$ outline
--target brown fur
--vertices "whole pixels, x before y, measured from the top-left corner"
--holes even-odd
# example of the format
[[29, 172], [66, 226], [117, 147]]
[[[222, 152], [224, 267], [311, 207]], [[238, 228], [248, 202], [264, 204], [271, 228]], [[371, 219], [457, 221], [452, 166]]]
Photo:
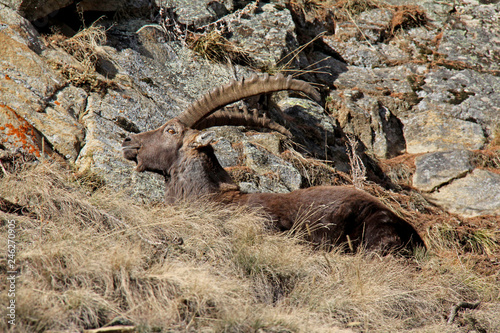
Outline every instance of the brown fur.
[[350, 243], [349, 248], [355, 249], [360, 246], [383, 253], [394, 250], [412, 250], [415, 246], [425, 247], [424, 243], [413, 227], [395, 214], [374, 197], [364, 192], [351, 187], [321, 186], [298, 190], [287, 194], [265, 193], [246, 194], [241, 192], [218, 162], [210, 143], [213, 138], [212, 132], [203, 132], [185, 127], [178, 119], [173, 119], [161, 127], [155, 130], [131, 136], [124, 141], [123, 146], [125, 158], [136, 161], [138, 171], [151, 171], [164, 175], [166, 180], [165, 201], [172, 202], [203, 196], [209, 196], [214, 200], [228, 204], [246, 205], [262, 209], [279, 230], [302, 230], [313, 243], [327, 246]]

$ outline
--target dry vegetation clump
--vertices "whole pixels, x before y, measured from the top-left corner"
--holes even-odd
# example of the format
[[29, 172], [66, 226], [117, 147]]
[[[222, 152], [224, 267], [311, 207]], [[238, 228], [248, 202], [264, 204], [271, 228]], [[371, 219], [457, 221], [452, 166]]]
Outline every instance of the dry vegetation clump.
[[475, 151], [473, 158], [473, 163], [476, 167], [483, 168], [496, 173], [500, 173], [500, 145], [490, 145], [490, 146], [482, 150]]
[[[475, 330], [491, 332], [500, 331], [500, 289], [498, 277], [479, 275], [470, 264], [459, 256], [443, 255], [432, 246], [429, 254], [418, 253], [413, 260], [363, 254], [345, 255], [335, 251], [314, 250], [295, 236], [272, 232], [262, 217], [245, 209], [215, 206], [206, 202], [188, 203], [177, 206], [139, 204], [124, 195], [102, 188], [95, 189], [56, 165], [40, 163], [1, 175], [0, 197], [24, 207], [27, 214], [13, 214], [0, 211], [2, 234], [6, 234], [6, 220], [17, 220], [16, 259], [20, 273], [16, 288], [16, 331], [37, 332], [48, 330], [77, 330], [101, 327], [114, 322], [125, 322], [135, 325], [139, 332], [213, 331], [222, 332], [329, 332], [333, 330], [384, 332], [388, 331], [449, 332]], [[445, 324], [451, 307], [463, 301], [469, 302], [482, 301], [478, 309], [458, 312], [453, 324]], [[6, 321], [1, 321], [0, 330], [7, 331]], [[3, 305], [8, 293], [1, 292]], [[5, 236], [0, 245], [6, 249]], [[5, 279], [5, 268], [0, 274]]]
[[342, 172], [335, 170], [333, 166], [329, 165], [327, 161], [323, 161], [312, 158], [306, 158], [289, 146], [281, 155], [284, 159], [292, 164], [300, 173], [303, 180], [304, 187], [308, 187], [322, 185], [338, 185], [353, 184], [350, 176]]
[[321, 22], [333, 21], [337, 24], [341, 22], [350, 21], [355, 24], [356, 19], [361, 13], [375, 9], [385, 9], [390, 10], [393, 14], [391, 21], [387, 28], [384, 39], [387, 40], [394, 38], [398, 30], [403, 30], [415, 27], [428, 25], [429, 21], [424, 11], [420, 6], [412, 4], [398, 5], [392, 5], [382, 0], [289, 0], [289, 6], [293, 13], [300, 13], [305, 16], [314, 17], [316, 21]]
[[196, 53], [206, 59], [213, 62], [234, 63], [250, 64], [251, 62], [249, 57], [246, 51], [232, 42], [226, 39], [220, 31], [216, 30], [214, 30], [201, 34], [191, 33], [188, 35], [187, 42], [188, 47], [192, 49]]
[[105, 28], [94, 23], [90, 26], [80, 31], [73, 36], [69, 38], [66, 37], [60, 33], [56, 33], [45, 37], [45, 43], [49, 45], [60, 47], [82, 64], [83, 64], [86, 69], [90, 71], [94, 71], [99, 60], [99, 55], [98, 48], [106, 43], [107, 40]]
[[107, 58], [107, 54], [102, 47], [107, 42], [106, 29], [95, 22], [90, 26], [83, 29], [70, 38], [57, 31], [50, 35], [43, 35], [44, 43], [49, 47], [62, 50], [74, 58], [76, 65], [68, 64], [51, 60], [50, 62], [55, 70], [59, 71], [72, 85], [83, 88], [88, 91], [105, 94], [108, 88], [115, 87], [114, 83], [97, 74], [96, 70], [102, 60]]

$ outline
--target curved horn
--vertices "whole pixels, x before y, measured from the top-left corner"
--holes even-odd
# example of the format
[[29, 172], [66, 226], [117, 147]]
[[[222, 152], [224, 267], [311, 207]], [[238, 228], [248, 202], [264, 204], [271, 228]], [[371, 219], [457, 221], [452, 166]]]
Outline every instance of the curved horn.
[[262, 128], [262, 127], [277, 131], [288, 137], [292, 136], [290, 132], [284, 127], [268, 118], [264, 115], [260, 116], [257, 109], [254, 109], [249, 112], [248, 108], [244, 105], [241, 109], [236, 106], [232, 107], [227, 107], [222, 110], [219, 110], [199, 121], [194, 127], [194, 128], [199, 130], [214, 126], [228, 125], [237, 126], [246, 126]]
[[319, 102], [321, 98], [317, 90], [308, 83], [304, 81], [294, 79], [290, 76], [285, 78], [281, 73], [275, 76], [264, 75], [262, 78], [254, 74], [248, 79], [244, 79], [237, 81], [232, 81], [226, 85], [214, 89], [194, 102], [181, 114], [176, 118], [189, 127], [193, 127], [200, 121], [222, 107], [245, 98], [261, 94], [283, 90], [290, 90], [301, 91], [309, 95]]

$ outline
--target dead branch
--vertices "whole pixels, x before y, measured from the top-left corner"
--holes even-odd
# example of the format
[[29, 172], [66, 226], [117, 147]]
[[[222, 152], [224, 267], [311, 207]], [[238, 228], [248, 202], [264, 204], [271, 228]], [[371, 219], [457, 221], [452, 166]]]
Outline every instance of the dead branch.
[[449, 313], [447, 324], [452, 324], [458, 313], [460, 311], [464, 309], [477, 309], [481, 302], [479, 301], [478, 301], [473, 303], [467, 302], [461, 302], [451, 308], [450, 315]]

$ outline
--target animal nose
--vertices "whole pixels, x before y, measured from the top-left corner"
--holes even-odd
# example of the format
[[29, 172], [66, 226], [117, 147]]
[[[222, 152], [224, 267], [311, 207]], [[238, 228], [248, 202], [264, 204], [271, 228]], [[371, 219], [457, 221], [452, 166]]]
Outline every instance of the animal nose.
[[122, 147], [126, 148], [130, 148], [133, 144], [132, 142], [132, 138], [128, 136], [123, 140], [122, 145]]

